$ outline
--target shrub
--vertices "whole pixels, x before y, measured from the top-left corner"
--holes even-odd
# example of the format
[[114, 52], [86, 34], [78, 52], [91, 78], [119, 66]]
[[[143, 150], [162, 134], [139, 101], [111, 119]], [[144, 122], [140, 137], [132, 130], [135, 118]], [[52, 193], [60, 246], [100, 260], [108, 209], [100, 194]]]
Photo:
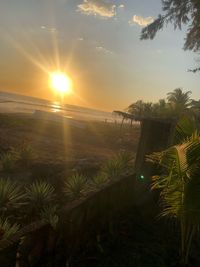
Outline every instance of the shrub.
[[11, 152], [6, 152], [8, 153], [4, 153], [1, 157], [2, 170], [5, 172], [9, 172], [9, 173], [13, 171], [16, 166], [17, 156], [16, 154]]
[[46, 182], [40, 180], [35, 182], [28, 187], [26, 189], [26, 199], [28, 206], [32, 212], [38, 212], [43, 208], [46, 206], [50, 205], [54, 200], [55, 202], [55, 192], [54, 187]]
[[130, 164], [133, 159], [130, 155], [131, 154], [123, 153], [118, 154], [115, 158], [111, 159], [103, 166], [102, 171], [104, 173], [108, 176], [108, 178], [112, 179], [114, 178], [118, 178], [123, 175], [131, 169], [132, 165]]
[[64, 191], [67, 196], [71, 198], [76, 198], [81, 196], [84, 191], [86, 187], [87, 180], [86, 177], [80, 174], [75, 174], [68, 178], [68, 179], [65, 183], [64, 187]]
[[10, 237], [16, 233], [17, 233], [20, 228], [21, 227], [17, 224], [11, 224], [8, 220], [7, 218], [0, 218], [0, 241], [5, 240], [6, 240]]
[[95, 176], [93, 177], [92, 184], [93, 185], [97, 188], [100, 188], [105, 185], [108, 181], [108, 176], [104, 173], [101, 172], [99, 173]]
[[16, 208], [21, 204], [22, 204], [24, 196], [24, 193], [19, 185], [12, 181], [8, 179], [5, 179], [1, 178], [0, 181], [0, 212], [5, 212], [10, 209], [15, 208]]
[[57, 209], [59, 208], [55, 205], [51, 206], [50, 205], [45, 207], [41, 210], [40, 215], [41, 219], [45, 221], [45, 222], [50, 224], [55, 230], [58, 223], [59, 218], [57, 214]]
[[23, 144], [21, 148], [20, 148], [18, 152], [19, 158], [20, 161], [23, 166], [28, 167], [33, 159], [34, 159], [35, 156], [32, 148], [29, 144]]

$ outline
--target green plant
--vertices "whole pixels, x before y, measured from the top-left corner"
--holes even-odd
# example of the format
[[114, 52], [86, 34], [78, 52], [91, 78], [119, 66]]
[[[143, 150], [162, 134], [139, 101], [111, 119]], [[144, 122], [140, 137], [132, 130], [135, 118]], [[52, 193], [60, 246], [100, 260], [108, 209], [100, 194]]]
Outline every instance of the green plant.
[[23, 144], [19, 150], [18, 152], [19, 156], [19, 158], [20, 162], [24, 165], [22, 166], [26, 166], [26, 167], [30, 165], [31, 162], [34, 158], [35, 157], [34, 152], [31, 146], [32, 145], [27, 144]]
[[21, 187], [17, 183], [12, 181], [8, 179], [1, 178], [0, 181], [0, 212], [6, 212], [10, 209], [17, 208], [22, 204], [24, 196], [24, 193]]
[[106, 175], [110, 178], [109, 179], [117, 178], [121, 176], [122, 175], [124, 170], [122, 165], [121, 162], [115, 159], [112, 159], [110, 160], [103, 166], [102, 171]]
[[125, 152], [122, 152], [118, 154], [117, 159], [117, 160], [121, 162], [121, 163], [124, 168], [125, 169], [132, 166], [133, 165], [135, 164], [132, 164], [133, 162], [134, 157], [129, 153]]
[[120, 153], [120, 154], [115, 157], [115, 158], [108, 160], [108, 162], [103, 166], [102, 171], [105, 175], [107, 175], [109, 179], [117, 178], [125, 174], [128, 170], [130, 166], [130, 162], [132, 159], [132, 158], [129, 154], [125, 153]]
[[154, 153], [146, 158], [149, 160], [161, 166], [162, 170], [162, 174], [153, 177], [152, 189], [159, 189], [162, 208], [163, 210], [160, 216], [175, 218], [180, 222], [181, 242], [181, 260], [183, 265], [187, 265], [191, 245], [194, 235], [198, 232], [200, 224], [200, 175], [199, 177], [200, 169], [200, 135], [196, 132], [190, 137], [185, 139], [181, 144], [173, 146], [166, 150], [159, 153]]
[[66, 194], [68, 196], [72, 198], [76, 198], [81, 196], [84, 191], [86, 187], [87, 180], [86, 177], [80, 174], [75, 174], [68, 178], [64, 185], [64, 191]]
[[50, 205], [45, 207], [41, 210], [40, 215], [41, 219], [45, 221], [45, 222], [50, 224], [54, 229], [56, 229], [59, 219], [59, 218], [57, 214], [58, 206], [55, 205], [51, 206]]
[[25, 194], [28, 207], [32, 210], [36, 212], [40, 211], [40, 210], [54, 201], [55, 201], [55, 192], [54, 187], [46, 182], [40, 180], [35, 182], [28, 187], [26, 189], [26, 194]]
[[14, 169], [16, 165], [17, 158], [15, 153], [10, 152], [6, 152], [8, 153], [3, 153], [5, 154], [1, 155], [1, 159], [2, 169], [4, 172], [12, 172]]
[[10, 238], [13, 235], [19, 231], [20, 227], [19, 225], [15, 223], [16, 224], [11, 224], [8, 220], [8, 218], [0, 218], [0, 241], [6, 240]]
[[108, 181], [108, 176], [104, 173], [101, 172], [99, 173], [95, 176], [93, 177], [92, 184], [93, 185], [97, 188], [100, 188], [105, 185]]

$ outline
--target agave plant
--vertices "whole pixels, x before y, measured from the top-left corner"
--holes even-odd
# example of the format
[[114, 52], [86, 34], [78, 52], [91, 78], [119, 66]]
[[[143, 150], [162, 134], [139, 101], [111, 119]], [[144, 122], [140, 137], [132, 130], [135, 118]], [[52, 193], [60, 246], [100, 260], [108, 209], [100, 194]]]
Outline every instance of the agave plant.
[[87, 180], [85, 176], [80, 174], [75, 174], [68, 178], [64, 185], [64, 190], [65, 194], [69, 197], [74, 198], [80, 197], [86, 188]]
[[23, 144], [19, 150], [18, 152], [19, 156], [19, 159], [22, 164], [27, 167], [28, 166], [29, 166], [31, 162], [34, 158], [35, 157], [32, 147], [28, 144]]
[[2, 156], [1, 154], [0, 162], [1, 160], [2, 169], [4, 172], [8, 172], [9, 173], [13, 171], [16, 165], [17, 158], [15, 153], [7, 152], [8, 153], [4, 153]]
[[54, 187], [46, 182], [40, 180], [35, 182], [28, 187], [26, 189], [26, 198], [27, 204], [31, 211], [34, 212], [38, 213], [43, 208], [46, 206], [47, 206], [55, 200], [55, 192]]
[[8, 239], [19, 231], [20, 227], [19, 225], [15, 223], [16, 224], [11, 224], [8, 220], [8, 218], [0, 218], [0, 242], [5, 240], [9, 240]]
[[121, 176], [127, 172], [130, 166], [130, 164], [129, 164], [132, 159], [132, 158], [129, 154], [125, 153], [122, 153], [115, 157], [116, 158], [111, 159], [103, 166], [102, 171], [104, 173], [111, 179], [117, 178]]
[[58, 207], [56, 205], [50, 206], [50, 205], [45, 207], [41, 210], [40, 215], [41, 219], [52, 226], [55, 230], [56, 229], [59, 219], [57, 212], [58, 211]]
[[200, 136], [196, 131], [190, 138], [186, 138], [181, 144], [173, 146], [162, 152], [153, 154], [147, 157], [147, 159], [161, 166], [163, 171], [163, 175], [158, 175], [153, 177], [152, 189], [160, 189], [160, 194], [162, 209], [161, 215], [164, 216], [175, 218], [180, 222], [181, 240], [181, 260], [183, 265], [187, 265], [192, 241], [200, 226], [200, 149]]
[[105, 185], [108, 181], [108, 176], [104, 173], [101, 172], [99, 173], [95, 176], [93, 177], [92, 184], [93, 185], [97, 188], [100, 188]]
[[22, 204], [24, 196], [24, 193], [21, 187], [16, 183], [8, 179], [1, 178], [0, 181], [0, 213], [4, 213], [10, 210], [11, 209], [17, 208]]

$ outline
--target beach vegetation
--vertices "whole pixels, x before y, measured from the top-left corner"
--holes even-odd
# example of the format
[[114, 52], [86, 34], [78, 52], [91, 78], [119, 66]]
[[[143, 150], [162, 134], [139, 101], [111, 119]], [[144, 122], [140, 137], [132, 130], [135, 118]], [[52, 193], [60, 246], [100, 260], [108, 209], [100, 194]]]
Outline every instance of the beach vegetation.
[[107, 175], [105, 174], [107, 173], [99, 172], [98, 174], [93, 177], [92, 182], [92, 187], [94, 186], [96, 188], [102, 188], [109, 180]]
[[43, 209], [47, 207], [52, 204], [55, 204], [56, 198], [55, 190], [54, 187], [45, 181], [39, 180], [37, 180], [29, 186], [26, 187], [25, 192], [25, 197], [27, 209], [27, 212], [31, 214], [33, 216], [38, 216], [38, 215], [41, 211]]
[[5, 178], [0, 178], [0, 214], [4, 214], [8, 212], [10, 212], [10, 214], [13, 209], [17, 209], [22, 204], [24, 196], [24, 193], [22, 187], [19, 183], [9, 180], [11, 179]]
[[8, 173], [13, 172], [16, 166], [18, 158], [16, 154], [11, 152], [5, 152], [7, 153], [3, 153], [0, 158], [2, 169], [3, 172], [7, 172]]
[[29, 166], [34, 158], [35, 158], [35, 154], [31, 145], [27, 143], [23, 143], [20, 147], [20, 149], [18, 149], [19, 160], [22, 166], [29, 167]]
[[102, 173], [103, 173], [111, 180], [119, 177], [126, 174], [130, 169], [131, 165], [132, 157], [131, 155], [125, 152], [121, 152], [123, 153], [119, 153], [118, 155], [111, 159], [106, 162], [102, 168]]
[[188, 263], [192, 241], [199, 230], [200, 220], [200, 181], [199, 177], [200, 169], [200, 135], [197, 130], [193, 131], [193, 125], [189, 124], [187, 119], [186, 124], [182, 121], [177, 127], [177, 136], [176, 140], [180, 143], [174, 145], [166, 150], [154, 153], [151, 155], [147, 156], [147, 160], [159, 165], [161, 169], [161, 174], [152, 176], [152, 190], [158, 190], [160, 195], [160, 201], [162, 209], [161, 216], [171, 218], [177, 220], [180, 226], [181, 240], [180, 244], [181, 258], [181, 264], [185, 266]]
[[13, 223], [10, 223], [8, 218], [0, 217], [0, 241], [9, 240], [10, 236], [11, 237], [19, 231], [20, 227], [20, 225], [16, 223], [12, 224]]
[[83, 175], [78, 173], [76, 173], [69, 177], [68, 177], [64, 183], [64, 192], [66, 195], [68, 197], [74, 199], [72, 198], [77, 198], [81, 196], [82, 196], [86, 189], [87, 182], [87, 178]]

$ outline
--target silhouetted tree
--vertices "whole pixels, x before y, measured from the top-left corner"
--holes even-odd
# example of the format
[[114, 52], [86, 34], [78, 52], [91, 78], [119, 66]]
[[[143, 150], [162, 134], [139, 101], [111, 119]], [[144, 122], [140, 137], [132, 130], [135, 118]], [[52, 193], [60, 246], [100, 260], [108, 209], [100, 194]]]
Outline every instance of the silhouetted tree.
[[[158, 31], [162, 29], [167, 23], [172, 23], [175, 29], [177, 28], [181, 29], [183, 25], [187, 25], [187, 31], [184, 46], [184, 50], [200, 51], [200, 0], [162, 0], [162, 6], [163, 14], [159, 14], [157, 19], [146, 27], [142, 29], [141, 35], [141, 39], [153, 39]], [[191, 70], [194, 72], [200, 70], [200, 68], [195, 68], [197, 69]]]
[[168, 93], [167, 95], [167, 99], [169, 103], [171, 106], [172, 110], [173, 110], [179, 115], [183, 112], [187, 110], [191, 105], [191, 101], [190, 97], [191, 91], [183, 92], [182, 89], [178, 88], [177, 88], [173, 91]]

